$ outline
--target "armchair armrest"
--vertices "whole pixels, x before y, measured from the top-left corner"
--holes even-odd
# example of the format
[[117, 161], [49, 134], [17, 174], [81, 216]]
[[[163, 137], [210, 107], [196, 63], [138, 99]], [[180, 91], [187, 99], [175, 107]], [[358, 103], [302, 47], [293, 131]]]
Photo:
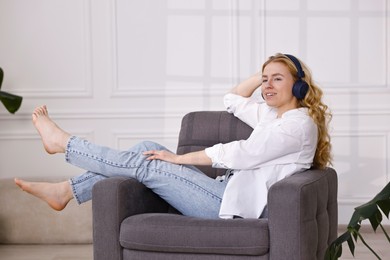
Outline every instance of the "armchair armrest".
[[160, 212], [168, 212], [169, 205], [163, 200], [142, 184], [133, 179], [118, 177], [103, 180], [95, 184], [92, 191], [93, 197], [92, 201], [93, 221], [94, 260], [118, 259], [122, 259], [121, 247], [118, 240], [121, 222], [126, 218], [130, 216], [143, 213]]
[[[337, 175], [333, 168], [328, 168], [324, 170], [312, 169], [290, 176], [276, 183], [270, 187], [268, 197], [268, 211], [270, 238], [270, 259], [290, 259], [294, 260], [305, 259], [323, 259], [325, 251], [330, 242], [336, 238], [337, 234]], [[291, 252], [296, 252], [292, 256]]]

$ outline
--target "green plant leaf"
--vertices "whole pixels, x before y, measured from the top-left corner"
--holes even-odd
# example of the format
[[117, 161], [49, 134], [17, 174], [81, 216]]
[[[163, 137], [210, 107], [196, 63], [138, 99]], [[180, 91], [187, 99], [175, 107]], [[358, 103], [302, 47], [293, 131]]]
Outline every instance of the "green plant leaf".
[[347, 240], [348, 246], [352, 255], [354, 256], [355, 244], [353, 241], [352, 237], [350, 236], [351, 237]]
[[387, 218], [389, 218], [390, 208], [390, 199], [384, 199], [386, 200], [381, 200], [377, 202], [378, 207], [379, 207]]
[[374, 215], [373, 215], [369, 217], [369, 221], [374, 231], [376, 232], [377, 227], [378, 227], [382, 220], [382, 215], [378, 208], [376, 212]]
[[348, 231], [345, 232], [336, 239], [333, 243], [333, 244], [337, 245], [341, 244], [345, 242], [349, 239], [351, 238], [351, 233]]
[[360, 238], [361, 242], [379, 259], [380, 259], [376, 252], [368, 245], [359, 232], [359, 230], [361, 227], [361, 222], [367, 219], [370, 221], [372, 228], [376, 231], [377, 227], [380, 226], [389, 242], [390, 242], [390, 237], [388, 236], [381, 223], [383, 219], [382, 213], [389, 219], [390, 209], [390, 181], [373, 199], [366, 203], [360, 206], [356, 207], [354, 212], [347, 227], [347, 231], [341, 235], [330, 244], [326, 252], [329, 260], [338, 259], [341, 255], [342, 249], [342, 243], [347, 242], [352, 255], [354, 255], [355, 245], [353, 239], [356, 241]]
[[324, 259], [331, 260], [335, 260], [339, 258], [342, 254], [342, 243], [351, 239], [351, 235], [349, 231], [346, 231], [331, 243], [328, 247], [326, 251], [326, 253], [327, 257]]
[[324, 259], [327, 260], [337, 260], [342, 254], [342, 244], [340, 244], [332, 243], [327, 249], [325, 253], [325, 255]]
[[357, 229], [357, 231], [360, 227], [360, 225], [361, 221], [362, 221], [360, 212], [355, 209], [355, 210], [352, 216], [348, 225], [348, 229], [352, 228], [353, 229]]
[[8, 111], [13, 114], [14, 113], [20, 108], [23, 98], [20, 96], [15, 95], [2, 91], [0, 91], [0, 100]]
[[388, 199], [390, 198], [390, 182], [374, 197], [373, 201], [378, 202], [376, 201]]
[[336, 254], [335, 256], [338, 257], [335, 259], [339, 259], [337, 258], [341, 257], [342, 253], [342, 245], [338, 245], [337, 247], [338, 251], [337, 249]]
[[[23, 98], [20, 96], [8, 93], [0, 90], [0, 95], [0, 100], [8, 111], [13, 114], [14, 113], [20, 108]], [[1, 67], [0, 70], [0, 89], [4, 78], [4, 72]]]
[[3, 81], [4, 75], [4, 73], [1, 67], [0, 70], [0, 88], [1, 90], [1, 86]]
[[375, 201], [370, 201], [370, 202], [356, 208], [355, 209], [356, 213], [357, 211], [361, 219], [362, 220], [370, 218], [370, 217], [375, 215], [378, 210], [378, 208]]

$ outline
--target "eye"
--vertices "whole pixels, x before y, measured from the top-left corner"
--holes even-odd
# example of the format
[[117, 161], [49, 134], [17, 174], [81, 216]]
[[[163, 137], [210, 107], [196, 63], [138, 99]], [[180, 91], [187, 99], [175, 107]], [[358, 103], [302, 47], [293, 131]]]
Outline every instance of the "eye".
[[277, 77], [273, 80], [277, 81], [281, 81], [283, 79], [281, 77]]
[[263, 78], [262, 83], [266, 83], [267, 81], [267, 79]]

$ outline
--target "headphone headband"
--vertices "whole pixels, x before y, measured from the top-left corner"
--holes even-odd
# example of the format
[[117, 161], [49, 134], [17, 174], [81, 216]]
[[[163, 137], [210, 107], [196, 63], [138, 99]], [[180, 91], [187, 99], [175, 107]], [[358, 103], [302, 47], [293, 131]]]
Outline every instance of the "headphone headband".
[[299, 79], [301, 79], [305, 77], [305, 74], [302, 68], [301, 64], [298, 59], [294, 56], [289, 54], [283, 54], [287, 57], [292, 61], [297, 69], [297, 75]]

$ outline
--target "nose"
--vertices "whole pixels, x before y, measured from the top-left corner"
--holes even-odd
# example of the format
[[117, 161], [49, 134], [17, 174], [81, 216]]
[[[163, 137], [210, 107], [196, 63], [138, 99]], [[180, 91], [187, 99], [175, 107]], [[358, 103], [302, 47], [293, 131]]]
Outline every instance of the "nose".
[[268, 80], [264, 82], [263, 81], [262, 85], [264, 88], [265, 89], [270, 88], [273, 86], [270, 84], [270, 80]]
[[262, 96], [265, 101], [265, 98], [263, 94], [267, 89], [270, 89], [270, 85], [269, 85], [268, 81], [264, 81], [266, 82], [262, 82], [261, 89]]

